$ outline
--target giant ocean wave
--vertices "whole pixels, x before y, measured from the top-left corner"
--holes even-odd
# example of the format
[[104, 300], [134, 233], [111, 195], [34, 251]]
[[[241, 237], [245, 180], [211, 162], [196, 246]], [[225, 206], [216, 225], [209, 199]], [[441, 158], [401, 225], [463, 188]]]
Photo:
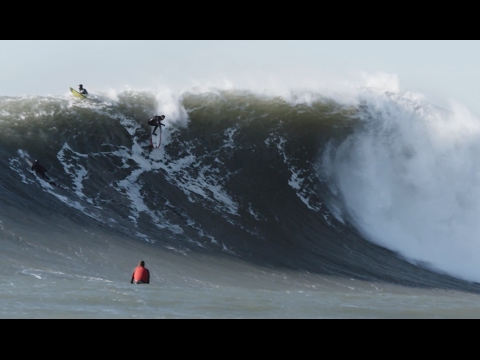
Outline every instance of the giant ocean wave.
[[[480, 292], [480, 267], [476, 258], [480, 242], [476, 235], [480, 210], [480, 121], [461, 108], [444, 109], [432, 106], [417, 97], [362, 89], [354, 96], [344, 100], [310, 92], [274, 96], [243, 90], [209, 90], [183, 92], [177, 95], [147, 91], [124, 91], [114, 95], [94, 94], [86, 101], [75, 99], [68, 94], [57, 96], [0, 97], [0, 163], [3, 170], [0, 179], [0, 224], [4, 245], [3, 264], [19, 265], [26, 243], [52, 251], [58, 246], [69, 247], [80, 241], [78, 231], [93, 232], [96, 227], [119, 238], [118, 247], [124, 246], [124, 240], [146, 243], [154, 249], [185, 254], [201, 254], [239, 260], [257, 265], [416, 287], [448, 288]], [[147, 119], [155, 114], [166, 114], [161, 149], [150, 151]], [[55, 187], [37, 177], [30, 170], [24, 158], [39, 159], [48, 169], [48, 173], [60, 186]], [[26, 226], [35, 238], [13, 236]], [[61, 238], [51, 236], [68, 219]], [[78, 259], [61, 259], [74, 265]], [[116, 256], [114, 242], [111, 257]]]

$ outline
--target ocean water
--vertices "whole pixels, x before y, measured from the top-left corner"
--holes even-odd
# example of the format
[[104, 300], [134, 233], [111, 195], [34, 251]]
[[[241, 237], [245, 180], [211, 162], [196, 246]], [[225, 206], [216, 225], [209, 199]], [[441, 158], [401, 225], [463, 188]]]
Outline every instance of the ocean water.
[[[480, 120], [460, 105], [436, 106], [420, 95], [360, 88], [347, 94], [329, 94], [313, 91], [294, 91], [274, 95], [246, 89], [193, 88], [178, 93], [132, 90], [92, 94], [88, 100], [75, 99], [69, 92], [54, 96], [0, 97], [0, 264], [0, 318], [122, 318], [263, 319], [304, 318], [322, 319], [361, 318], [480, 318], [479, 216], [480, 212]], [[147, 120], [156, 113], [166, 115], [161, 148], [151, 150]], [[141, 259], [151, 271], [151, 285], [130, 285], [131, 272]], [[27, 160], [38, 159], [48, 170], [47, 174], [58, 186], [54, 186], [33, 174]]]

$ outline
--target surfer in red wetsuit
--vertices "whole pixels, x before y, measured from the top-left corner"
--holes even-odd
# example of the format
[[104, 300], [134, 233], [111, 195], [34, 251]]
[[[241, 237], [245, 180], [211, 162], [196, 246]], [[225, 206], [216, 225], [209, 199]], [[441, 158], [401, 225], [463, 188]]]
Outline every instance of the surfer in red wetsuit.
[[146, 268], [145, 267], [145, 263], [142, 259], [139, 263], [135, 268], [132, 274], [131, 281], [131, 283], [140, 284], [149, 284], [150, 277], [150, 273], [148, 269]]
[[157, 130], [158, 126], [166, 126], [160, 122], [165, 119], [165, 115], [157, 115], [155, 116], [154, 116], [148, 120], [148, 124], [155, 127], [153, 131], [153, 135], [156, 135], [155, 131]]

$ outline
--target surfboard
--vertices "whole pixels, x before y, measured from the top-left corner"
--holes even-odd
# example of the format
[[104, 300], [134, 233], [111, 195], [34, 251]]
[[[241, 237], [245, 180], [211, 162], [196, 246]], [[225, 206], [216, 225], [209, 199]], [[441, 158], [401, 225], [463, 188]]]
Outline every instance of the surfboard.
[[161, 125], [157, 128], [156, 133], [156, 135], [153, 135], [154, 126], [151, 126], [151, 136], [150, 141], [153, 148], [157, 149], [160, 147], [161, 143], [162, 130], [162, 126]]
[[80, 98], [85, 99], [88, 97], [80, 93], [74, 89], [70, 87], [70, 90], [72, 94], [76, 97]]

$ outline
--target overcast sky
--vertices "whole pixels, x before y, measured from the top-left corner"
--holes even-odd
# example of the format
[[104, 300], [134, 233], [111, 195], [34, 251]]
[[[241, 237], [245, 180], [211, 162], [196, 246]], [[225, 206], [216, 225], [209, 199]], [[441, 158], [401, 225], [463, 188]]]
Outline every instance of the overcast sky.
[[29, 95], [57, 95], [67, 93], [69, 86], [76, 87], [81, 82], [91, 93], [111, 88], [119, 90], [126, 88], [149, 88], [161, 85], [182, 88], [194, 83], [207, 83], [229, 78], [242, 86], [242, 80], [255, 79], [259, 82], [274, 78], [286, 85], [321, 82], [328, 78], [348, 79], [362, 72], [372, 73], [381, 72], [398, 75], [401, 91], [411, 91], [459, 101], [476, 114], [480, 115], [480, 41], [472, 40], [449, 41], [441, 40], [378, 40], [163, 40], [0, 40], [0, 95], [12, 96]]

